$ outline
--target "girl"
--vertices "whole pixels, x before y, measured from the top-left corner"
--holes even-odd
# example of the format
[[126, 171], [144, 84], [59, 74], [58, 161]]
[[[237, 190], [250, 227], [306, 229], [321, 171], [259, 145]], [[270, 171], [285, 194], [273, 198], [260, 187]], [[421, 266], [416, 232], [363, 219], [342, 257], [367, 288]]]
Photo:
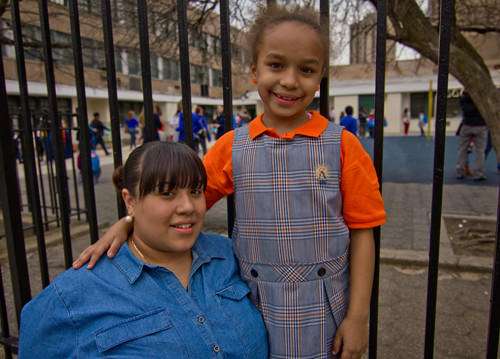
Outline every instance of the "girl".
[[[250, 45], [253, 50], [252, 80], [256, 85], [264, 106], [264, 113], [245, 126], [229, 132], [220, 138], [205, 157], [208, 180], [206, 195], [208, 208], [224, 196], [234, 193], [236, 208], [234, 244], [242, 275], [251, 288], [251, 298], [261, 311], [268, 331], [271, 358], [328, 358], [340, 353], [342, 358], [359, 358], [366, 349], [368, 314], [373, 272], [374, 252], [372, 228], [385, 223], [385, 213], [377, 179], [371, 160], [355, 136], [317, 113], [306, 111], [320, 85], [321, 78], [328, 68], [327, 38], [323, 35], [315, 13], [299, 9], [291, 11], [274, 6], [259, 13], [251, 32]], [[111, 246], [107, 255], [112, 255], [125, 236], [126, 223], [122, 220], [112, 228], [101, 241], [87, 249], [75, 264], [79, 266], [91, 257], [89, 266], [93, 266], [98, 256]]]

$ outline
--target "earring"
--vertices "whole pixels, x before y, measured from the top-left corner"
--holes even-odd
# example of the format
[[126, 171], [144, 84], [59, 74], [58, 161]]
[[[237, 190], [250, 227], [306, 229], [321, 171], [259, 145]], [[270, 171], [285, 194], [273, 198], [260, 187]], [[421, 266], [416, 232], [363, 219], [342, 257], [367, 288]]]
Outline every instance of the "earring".
[[125, 222], [128, 223], [132, 223], [133, 221], [133, 217], [132, 215], [128, 215], [124, 217]]
[[255, 85], [257, 84], [257, 80], [255, 79], [251, 79], [251, 83]]

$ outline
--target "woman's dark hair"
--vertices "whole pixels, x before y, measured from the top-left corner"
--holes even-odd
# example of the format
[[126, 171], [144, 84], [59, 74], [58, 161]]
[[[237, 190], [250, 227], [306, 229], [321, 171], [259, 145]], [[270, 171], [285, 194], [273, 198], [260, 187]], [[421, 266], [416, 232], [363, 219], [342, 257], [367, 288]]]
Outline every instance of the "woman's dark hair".
[[206, 172], [202, 162], [196, 153], [186, 145], [178, 143], [153, 141], [146, 143], [131, 152], [124, 166], [118, 167], [113, 174], [113, 181], [117, 190], [127, 189], [132, 195], [138, 198], [142, 198], [151, 193], [160, 193], [177, 188], [189, 188], [205, 190], [207, 182]]
[[319, 21], [319, 15], [313, 8], [305, 8], [297, 6], [290, 8], [282, 6], [273, 5], [266, 7], [261, 7], [258, 11], [255, 20], [248, 33], [247, 42], [248, 47], [251, 54], [252, 64], [256, 65], [263, 36], [266, 31], [280, 24], [288, 22], [294, 22], [308, 26], [317, 33], [323, 48], [324, 69], [327, 69], [329, 64], [329, 40], [327, 35], [321, 28]]

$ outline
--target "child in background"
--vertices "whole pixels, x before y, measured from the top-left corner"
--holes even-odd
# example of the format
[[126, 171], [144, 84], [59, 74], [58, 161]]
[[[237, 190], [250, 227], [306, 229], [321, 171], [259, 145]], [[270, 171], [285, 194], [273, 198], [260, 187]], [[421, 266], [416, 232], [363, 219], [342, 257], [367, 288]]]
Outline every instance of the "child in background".
[[[97, 141], [94, 134], [89, 131], [90, 139], [91, 161], [91, 167], [93, 179], [96, 185], [99, 181], [101, 173], [100, 158], [96, 151], [96, 147]], [[79, 151], [77, 158], [77, 167], [80, 172], [81, 179], [83, 179], [81, 160], [81, 154]]]
[[[269, 336], [271, 358], [329, 358], [337, 354], [342, 358], [359, 358], [366, 349], [368, 337], [367, 328], [374, 263], [374, 246], [372, 228], [385, 223], [385, 213], [376, 174], [369, 156], [354, 135], [315, 112], [305, 111], [312, 101], [328, 66], [328, 40], [320, 29], [317, 13], [302, 9], [287, 10], [281, 7], [271, 7], [259, 14], [251, 31], [250, 45], [253, 50], [252, 63], [252, 77], [264, 105], [264, 113], [245, 126], [229, 132], [220, 138], [207, 154], [204, 160], [208, 175], [206, 194], [208, 208], [223, 197], [235, 193], [236, 218], [233, 236], [236, 255], [239, 261], [242, 276], [251, 288], [253, 301], [262, 312]], [[97, 243], [85, 250], [73, 266], [78, 267], [90, 258], [89, 268], [93, 266], [97, 258], [106, 251], [111, 257], [126, 239], [131, 226], [122, 219]]]

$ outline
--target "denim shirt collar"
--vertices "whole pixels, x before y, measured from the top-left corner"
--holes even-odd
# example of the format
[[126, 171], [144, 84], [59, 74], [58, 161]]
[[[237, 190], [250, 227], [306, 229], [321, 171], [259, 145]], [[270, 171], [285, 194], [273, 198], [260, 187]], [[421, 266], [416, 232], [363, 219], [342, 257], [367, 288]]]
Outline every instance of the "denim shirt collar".
[[[130, 284], [133, 284], [137, 281], [145, 267], [153, 269], [161, 266], [145, 263], [133, 255], [126, 241], [112, 260], [112, 264], [116, 266], [119, 271], [125, 276]], [[216, 247], [209, 245], [209, 242], [205, 240], [205, 235], [201, 232], [192, 248], [193, 254], [192, 272], [194, 273], [202, 264], [209, 263], [212, 259], [228, 259], [226, 255]]]

